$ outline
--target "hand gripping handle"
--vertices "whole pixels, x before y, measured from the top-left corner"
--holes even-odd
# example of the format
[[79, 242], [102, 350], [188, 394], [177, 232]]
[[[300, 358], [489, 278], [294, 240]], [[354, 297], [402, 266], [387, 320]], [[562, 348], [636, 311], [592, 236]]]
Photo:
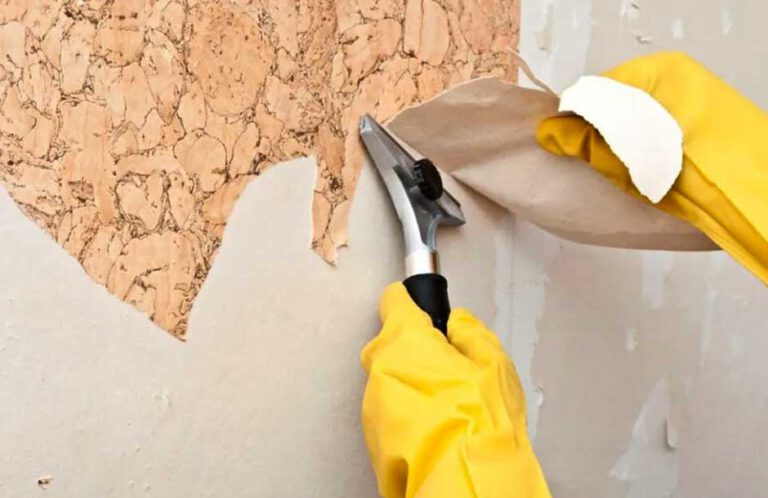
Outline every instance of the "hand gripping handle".
[[416, 304], [431, 317], [434, 327], [441, 331], [443, 334], [447, 334], [447, 324], [450, 313], [450, 306], [447, 288], [447, 281], [442, 275], [434, 273], [414, 275], [408, 278], [403, 282], [409, 294]]

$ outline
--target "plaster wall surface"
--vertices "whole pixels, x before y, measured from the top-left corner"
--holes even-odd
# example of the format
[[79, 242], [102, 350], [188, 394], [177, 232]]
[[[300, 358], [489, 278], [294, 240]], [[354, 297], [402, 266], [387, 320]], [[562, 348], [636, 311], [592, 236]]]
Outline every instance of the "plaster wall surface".
[[[338, 268], [327, 265], [309, 249], [313, 161], [306, 159], [269, 170], [246, 190], [232, 215], [219, 256], [192, 312], [188, 344], [159, 333], [145, 317], [92, 283], [77, 263], [21, 214], [4, 191], [0, 197], [0, 497], [220, 497], [377, 496], [359, 428], [359, 405], [364, 383], [358, 351], [377, 331], [376, 302], [383, 286], [402, 275], [400, 237], [389, 202], [370, 167], [365, 167], [350, 222], [352, 248], [342, 252]], [[761, 497], [767, 481], [762, 466], [768, 447], [764, 432], [768, 387], [768, 340], [763, 333], [768, 297], [763, 286], [722, 253], [698, 254], [642, 252], [592, 248], [561, 242], [447, 181], [466, 209], [470, 225], [441, 236], [442, 257], [455, 304], [469, 307], [496, 329], [513, 357], [528, 394], [529, 428], [556, 497]], [[662, 48], [687, 49], [765, 107], [767, 45], [759, 40], [767, 7], [757, 0], [693, 1], [526, 0], [523, 5], [521, 50], [540, 75], [560, 91], [584, 72], [598, 72], [632, 55]], [[36, 483], [44, 475], [54, 478], [45, 492]]]
[[[6, 192], [0, 192], [0, 482], [0, 497], [56, 496], [61, 497], [239, 497], [378, 496], [360, 430], [359, 412], [365, 379], [359, 361], [360, 348], [378, 332], [377, 301], [383, 286], [401, 277], [403, 269], [400, 232], [390, 202], [371, 167], [365, 166], [350, 226], [354, 244], [337, 268], [327, 264], [310, 249], [312, 187], [315, 171], [313, 159], [301, 159], [269, 171], [249, 186], [231, 217], [219, 258], [193, 310], [187, 344], [159, 332], [147, 318], [92, 283], [76, 262], [19, 212]], [[502, 289], [509, 289], [511, 233], [511, 216], [448, 180], [448, 188], [459, 197], [472, 224], [444, 236], [443, 260], [455, 303], [467, 305], [492, 323], [511, 308]], [[38, 478], [53, 476], [46, 491], [37, 486]], [[477, 255], [468, 262], [464, 251]]]

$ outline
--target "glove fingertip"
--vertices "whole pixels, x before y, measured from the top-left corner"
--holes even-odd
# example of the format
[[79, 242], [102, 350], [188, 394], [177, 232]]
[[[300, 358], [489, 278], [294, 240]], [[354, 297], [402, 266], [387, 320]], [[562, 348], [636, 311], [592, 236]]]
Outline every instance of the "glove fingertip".
[[538, 143], [546, 150], [554, 154], [560, 155], [564, 155], [565, 153], [558, 139], [559, 133], [557, 132], [561, 129], [559, 117], [549, 117], [541, 121], [538, 125], [536, 131], [536, 138]]
[[409, 321], [416, 325], [424, 325], [431, 327], [431, 320], [427, 314], [416, 305], [402, 282], [395, 282], [387, 287], [383, 293], [380, 303], [380, 317], [382, 324], [386, 323], [390, 319], [397, 318]]
[[539, 123], [536, 133], [537, 142], [546, 150], [554, 154], [567, 156], [587, 158], [590, 152], [584, 148], [589, 146], [592, 126], [579, 115], [559, 115], [546, 118]]
[[360, 360], [362, 367], [366, 373], [370, 373], [372, 366], [375, 349], [375, 338], [374, 341], [370, 341], [362, 350], [360, 354]]
[[451, 311], [449, 318], [449, 329], [452, 322], [454, 325], [463, 324], [467, 325], [471, 324], [473, 325], [479, 322], [479, 319], [469, 310], [465, 308], [456, 308]]
[[379, 307], [379, 311], [381, 322], [383, 323], [394, 313], [399, 309], [407, 305], [410, 298], [402, 282], [394, 282], [386, 287], [381, 296]]
[[451, 342], [458, 341], [462, 341], [466, 338], [473, 340], [477, 339], [490, 340], [495, 343], [499, 342], [497, 338], [486, 326], [486, 325], [471, 312], [464, 308], [458, 308], [453, 310], [449, 318], [448, 327], [448, 336]]

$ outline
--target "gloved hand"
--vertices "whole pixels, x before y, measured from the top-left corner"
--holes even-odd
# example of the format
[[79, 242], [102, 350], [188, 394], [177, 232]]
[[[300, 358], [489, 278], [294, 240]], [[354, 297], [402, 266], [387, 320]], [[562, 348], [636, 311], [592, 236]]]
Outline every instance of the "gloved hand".
[[543, 498], [551, 496], [527, 436], [524, 395], [515, 370], [495, 335], [467, 311], [459, 309], [453, 311], [448, 322], [448, 340], [431, 325], [430, 317], [416, 306], [401, 283], [395, 283], [385, 290], [380, 307], [383, 330], [362, 352], [362, 363], [369, 377], [362, 408], [363, 427], [380, 492], [384, 498]]
[[[634, 59], [608, 72], [604, 75], [640, 89], [654, 97], [680, 124], [684, 135], [684, 159], [682, 172], [671, 190], [657, 207], [696, 226], [768, 285], [768, 130], [768, 115], [712, 73], [684, 53], [666, 52]], [[634, 188], [627, 170], [595, 129], [579, 116], [559, 116], [543, 120], [536, 136], [543, 147], [554, 153], [582, 158], [621, 188], [647, 202]]]

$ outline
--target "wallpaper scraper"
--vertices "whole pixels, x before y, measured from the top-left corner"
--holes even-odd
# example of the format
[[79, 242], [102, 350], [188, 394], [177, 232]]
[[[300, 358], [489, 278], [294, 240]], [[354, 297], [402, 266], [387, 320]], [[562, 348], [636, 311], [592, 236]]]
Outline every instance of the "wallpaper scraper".
[[413, 300], [431, 317], [434, 327], [446, 334], [450, 308], [446, 280], [439, 272], [439, 261], [436, 242], [436, 233], [439, 225], [456, 226], [464, 224], [465, 219], [459, 202], [445, 190], [438, 170], [430, 160], [413, 150], [369, 115], [361, 117], [359, 133], [370, 158], [384, 182], [401, 223], [404, 236], [406, 278], [403, 282]]

